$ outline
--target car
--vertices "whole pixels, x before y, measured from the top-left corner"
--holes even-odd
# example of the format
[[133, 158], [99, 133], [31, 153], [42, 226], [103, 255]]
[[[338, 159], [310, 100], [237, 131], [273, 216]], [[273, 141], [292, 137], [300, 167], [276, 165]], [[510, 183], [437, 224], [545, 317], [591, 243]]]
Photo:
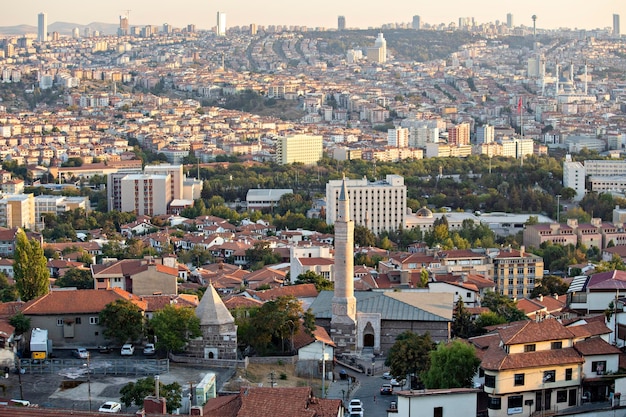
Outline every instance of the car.
[[385, 372], [384, 374], [383, 372], [382, 378], [388, 380], [392, 379], [393, 378], [390, 372]]
[[102, 345], [98, 346], [99, 353], [107, 354], [112, 352], [112, 348], [110, 346], [106, 345]]
[[404, 379], [400, 380], [394, 378], [390, 380], [390, 384], [393, 386], [404, 386], [405, 382], [406, 382]]
[[112, 401], [108, 401], [104, 403], [103, 403], [99, 409], [98, 410], [99, 412], [106, 413], [116, 413], [121, 411], [121, 404], [117, 402]]
[[363, 417], [363, 409], [360, 407], [353, 407], [349, 412], [349, 417]]
[[357, 407], [362, 409], [363, 405], [360, 399], [355, 399], [357, 398], [353, 399], [349, 402], [348, 408], [350, 411], [354, 408], [358, 408]]
[[393, 386], [390, 384], [383, 384], [380, 389], [380, 395], [392, 395], [393, 393]]
[[152, 343], [148, 343], [144, 346], [143, 350], [143, 354], [147, 356], [153, 355], [157, 354], [156, 353], [155, 345]]
[[86, 359], [89, 357], [89, 353], [87, 349], [83, 347], [79, 347], [73, 350], [72, 351], [72, 356], [73, 356], [80, 359]]
[[124, 344], [121, 349], [120, 354], [123, 356], [132, 356], [134, 353], [134, 346], [131, 344]]

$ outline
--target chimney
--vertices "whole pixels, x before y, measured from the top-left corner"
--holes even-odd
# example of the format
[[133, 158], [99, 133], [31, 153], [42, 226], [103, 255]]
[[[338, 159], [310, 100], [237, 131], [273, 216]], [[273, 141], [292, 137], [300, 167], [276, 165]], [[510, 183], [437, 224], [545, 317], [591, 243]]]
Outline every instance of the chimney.
[[543, 302], [543, 296], [541, 293], [538, 297], [539, 302]]
[[553, 297], [555, 300], [559, 300], [559, 296], [556, 292], [555, 294], [554, 292]]

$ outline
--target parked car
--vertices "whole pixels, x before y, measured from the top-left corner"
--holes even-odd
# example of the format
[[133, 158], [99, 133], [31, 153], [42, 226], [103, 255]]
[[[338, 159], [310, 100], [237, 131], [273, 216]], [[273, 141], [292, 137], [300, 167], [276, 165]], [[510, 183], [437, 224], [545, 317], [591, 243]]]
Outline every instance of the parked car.
[[352, 399], [349, 403], [349, 405], [348, 407], [350, 411], [353, 407], [357, 407], [362, 408], [362, 403], [360, 399], [354, 398], [356, 399]]
[[389, 380], [393, 378], [390, 372], [385, 372], [384, 374], [383, 372], [382, 378], [385, 379]]
[[363, 417], [363, 407], [362, 403], [360, 399], [352, 399], [349, 404], [348, 406], [349, 416], [352, 417]]
[[349, 413], [349, 417], [363, 417], [364, 415], [363, 413], [363, 409], [360, 407], [355, 407], [351, 409]]
[[380, 395], [392, 395], [393, 393], [393, 386], [390, 384], [383, 384], [380, 389]]
[[134, 346], [131, 344], [124, 344], [121, 349], [120, 354], [123, 356], [132, 356], [134, 353]]
[[407, 380], [401, 379], [403, 380], [398, 380], [394, 378], [393, 380], [392, 378], [390, 382], [392, 386], [404, 386], [406, 381]]
[[87, 349], [83, 347], [78, 347], [72, 351], [72, 356], [73, 356], [80, 359], [86, 359], [89, 357], [89, 353]]
[[107, 413], [116, 413], [121, 411], [121, 404], [117, 402], [111, 401], [107, 401], [100, 407], [98, 411], [100, 412]]
[[107, 354], [112, 352], [112, 348], [110, 346], [106, 345], [97, 346], [100, 353], [102, 353]]
[[147, 356], [154, 355], [156, 354], [155, 345], [152, 343], [148, 343], [144, 346], [143, 350], [143, 354]]

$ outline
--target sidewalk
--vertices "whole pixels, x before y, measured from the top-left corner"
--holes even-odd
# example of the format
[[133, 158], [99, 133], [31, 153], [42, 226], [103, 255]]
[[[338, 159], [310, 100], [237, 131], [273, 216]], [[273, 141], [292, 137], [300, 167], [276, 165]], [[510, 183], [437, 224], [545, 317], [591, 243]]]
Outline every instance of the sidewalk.
[[[326, 393], [326, 398], [333, 399], [342, 399], [346, 405], [348, 400], [354, 396], [360, 385], [360, 379], [366, 377], [364, 374], [356, 372], [339, 365], [335, 367], [334, 372], [336, 376], [335, 381], [329, 383]], [[353, 384], [348, 377], [344, 380], [339, 378], [340, 372], [341, 370], [345, 370], [349, 377], [354, 377], [355, 381]]]

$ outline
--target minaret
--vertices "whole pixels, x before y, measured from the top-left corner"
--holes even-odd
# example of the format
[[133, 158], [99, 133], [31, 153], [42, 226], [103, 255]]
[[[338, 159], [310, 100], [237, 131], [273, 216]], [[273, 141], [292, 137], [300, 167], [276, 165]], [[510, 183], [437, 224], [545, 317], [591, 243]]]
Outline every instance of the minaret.
[[332, 302], [331, 336], [339, 351], [348, 352], [352, 351], [356, 343], [356, 300], [354, 296], [354, 260], [353, 256], [354, 240], [354, 223], [350, 218], [350, 204], [346, 181], [344, 177], [338, 200], [338, 214], [334, 225], [335, 229], [334, 243], [335, 247], [335, 271], [334, 294]]

